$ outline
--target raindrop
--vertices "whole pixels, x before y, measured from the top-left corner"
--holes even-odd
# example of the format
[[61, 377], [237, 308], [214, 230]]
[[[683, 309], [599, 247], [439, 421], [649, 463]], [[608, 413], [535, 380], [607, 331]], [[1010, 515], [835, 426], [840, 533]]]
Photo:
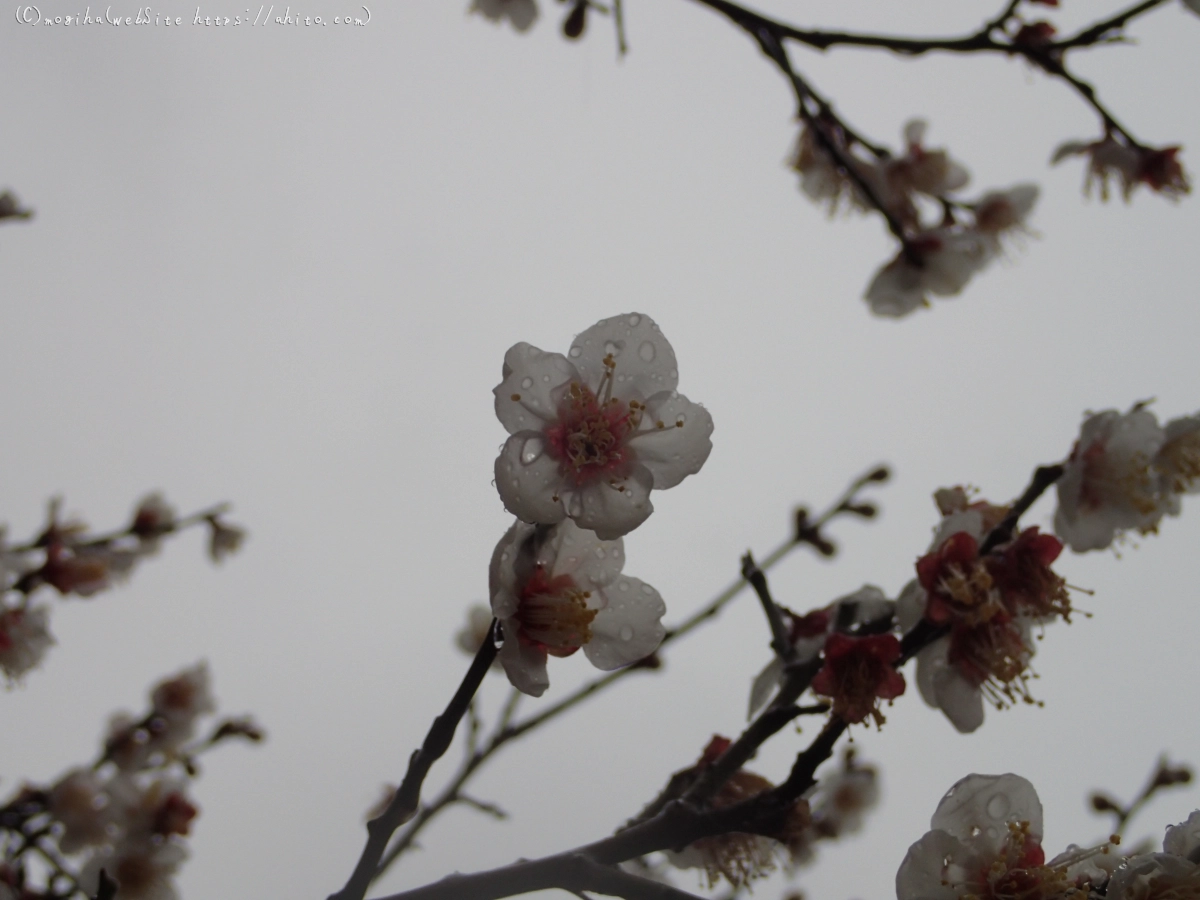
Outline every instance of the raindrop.
[[543, 382], [549, 383], [550, 379], [550, 375], [548, 374], [543, 374], [542, 378]]
[[596, 557], [600, 559], [604, 559], [606, 557], [606, 553], [603, 547], [595, 547], [595, 553]]
[[619, 636], [622, 641], [628, 641], [632, 639], [634, 632], [633, 627], [627, 624], [622, 626], [619, 631]]
[[622, 592], [628, 592], [630, 588], [629, 583], [623, 580], [618, 583], [618, 590]]
[[986, 807], [987, 814], [995, 819], [1001, 819], [1009, 812], [1011, 805], [1008, 797], [1002, 794], [996, 794], [988, 800]]
[[646, 362], [650, 362], [654, 360], [656, 353], [656, 347], [651, 341], [645, 341], [640, 345], [638, 353], [640, 358]]
[[521, 450], [520, 460], [523, 465], [529, 465], [537, 460], [544, 453], [544, 442], [540, 436], [535, 436], [527, 439], [524, 443]]
[[641, 588], [642, 593], [646, 595], [654, 595], [654, 590], [651, 586], [647, 584], [643, 584]]
[[630, 326], [636, 327], [641, 321], [641, 316], [638, 314], [634, 314], [630, 316], [628, 321]]
[[611, 355], [615, 356], [619, 354], [621, 350], [620, 345], [611, 341], [607, 341], [604, 346], [605, 355]]
[[533, 385], [533, 378], [526, 376], [521, 382], [521, 387], [524, 389], [530, 389]]
[[573, 518], [577, 518], [583, 514], [584, 508], [582, 497], [579, 493], [573, 493], [569, 501], [567, 511], [569, 516]]
[[569, 352], [569, 356], [573, 358], [578, 358], [582, 353], [582, 349], [578, 346], [572, 346]]

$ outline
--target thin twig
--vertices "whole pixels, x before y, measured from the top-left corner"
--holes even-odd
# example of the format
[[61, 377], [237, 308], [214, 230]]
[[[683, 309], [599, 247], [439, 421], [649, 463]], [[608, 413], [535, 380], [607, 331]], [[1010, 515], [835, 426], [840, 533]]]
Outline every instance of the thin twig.
[[428, 771], [449, 747], [458, 725], [496, 656], [496, 640], [497, 621], [493, 619], [491, 626], [460, 686], [442, 714], [435, 719], [420, 749], [412, 755], [404, 779], [385, 811], [368, 823], [368, 839], [350, 878], [342, 890], [330, 896], [330, 900], [362, 900], [378, 869], [380, 861], [389, 841], [397, 828], [412, 817], [418, 809], [421, 788]]

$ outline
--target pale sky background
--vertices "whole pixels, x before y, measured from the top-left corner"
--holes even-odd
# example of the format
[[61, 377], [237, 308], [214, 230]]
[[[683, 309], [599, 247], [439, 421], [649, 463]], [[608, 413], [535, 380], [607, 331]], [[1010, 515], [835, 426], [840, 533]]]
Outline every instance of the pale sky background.
[[[30, 28], [0, 17], [4, 136], [0, 179], [38, 212], [32, 224], [0, 226], [0, 381], [5, 393], [0, 516], [16, 537], [34, 532], [53, 493], [99, 528], [122, 523], [141, 494], [159, 488], [183, 511], [228, 499], [251, 534], [243, 553], [214, 570], [197, 532], [175, 540], [127, 586], [89, 601], [53, 601], [57, 646], [21, 688], [1, 693], [0, 793], [91, 759], [110, 711], [141, 708], [155, 680], [207, 658], [222, 711], [258, 715], [270, 741], [211, 754], [194, 792], [202, 810], [180, 883], [184, 897], [323, 897], [343, 883], [363, 842], [362, 813], [403, 767], [468, 664], [452, 643], [469, 603], [486, 599], [486, 562], [509, 522], [490, 480], [504, 432], [491, 409], [504, 351], [520, 339], [557, 352], [600, 317], [635, 310], [654, 317], [678, 353], [682, 392], [712, 411], [714, 451], [702, 474], [655, 498], [656, 513], [626, 540], [627, 572], [656, 585], [677, 622], [732, 579], [747, 547], [763, 555], [785, 535], [793, 503], [823, 504], [859, 471], [884, 460], [895, 468], [877, 521], [835, 527], [843, 553], [831, 564], [801, 550], [771, 577], [778, 600], [803, 611], [871, 582], [898, 593], [932, 533], [934, 488], [971, 482], [997, 503], [1018, 495], [1035, 466], [1067, 454], [1084, 413], [1152, 398], [1163, 421], [1200, 408], [1199, 204], [1139, 192], [1130, 205], [1081, 197], [1082, 163], [1046, 166], [1059, 141], [1097, 136], [1095, 116], [1065, 88], [1014, 60], [794, 50], [794, 62], [860, 131], [895, 147], [906, 118], [930, 119], [929, 144], [948, 147], [973, 173], [970, 195], [1032, 179], [1043, 187], [1030, 238], [956, 297], [901, 322], [872, 319], [860, 297], [873, 271], [895, 251], [877, 216], [830, 219], [802, 196], [784, 161], [795, 134], [790, 90], [748, 39], [710, 11], [682, 0], [626, 0], [631, 54], [617, 62], [609, 22], [596, 16], [578, 45], [557, 32], [566, 8], [542, 0], [542, 18], [527, 36], [466, 14], [465, 0], [373, 6], [366, 28]], [[1035, 661], [1044, 707], [991, 712], [979, 733], [962, 737], [910, 687], [881, 732], [853, 729], [861, 756], [882, 766], [884, 801], [861, 836], [827, 848], [799, 883], [811, 900], [887, 900], [905, 849], [922, 834], [942, 792], [965, 773], [1014, 771], [1033, 780], [1045, 804], [1048, 852], [1108, 833], [1084, 805], [1091, 788], [1134, 793], [1161, 751], [1200, 764], [1196, 502], [1135, 549], [1063, 559], [1059, 566], [1095, 618], [1049, 628]], [[768, 659], [767, 630], [750, 595], [669, 655], [664, 671], [635, 679], [500, 754], [473, 790], [513, 814], [502, 824], [465, 809], [447, 813], [382, 887], [389, 890], [567, 848], [612, 832], [716, 734], [740, 731], [751, 678]], [[1135, 24], [1136, 45], [1101, 48], [1071, 58], [1122, 120], [1149, 144], [1185, 144], [1184, 163], [1200, 172], [1195, 94], [1200, 21], [1175, 2]], [[768, 8], [798, 23], [912, 34], [963, 34], [1000, 8], [999, 0], [776, 2]], [[1200, 803], [1195, 790], [1162, 799], [1132, 829], [1155, 836]], [[752, 765], [777, 780], [809, 737], [783, 734]], [[581, 655], [551, 664], [552, 690], [527, 714], [594, 674]], [[1119, 6], [1070, 0], [1056, 17], [1069, 30]], [[484, 715], [493, 717], [507, 692], [497, 676], [483, 690]], [[332, 18], [358, 9], [324, 0], [293, 10]], [[435, 792], [459, 757], [455, 747], [426, 785]], [[82, 14], [85, 4], [46, 2], [43, 13]], [[1045, 500], [1026, 521], [1048, 526], [1054, 505]], [[231, 0], [201, 7], [231, 17], [244, 9]]]

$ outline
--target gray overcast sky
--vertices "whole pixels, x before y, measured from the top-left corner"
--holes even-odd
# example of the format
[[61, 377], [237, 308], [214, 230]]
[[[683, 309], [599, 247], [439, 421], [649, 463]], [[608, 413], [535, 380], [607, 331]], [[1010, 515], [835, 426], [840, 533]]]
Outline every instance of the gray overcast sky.
[[[580, 45], [561, 39], [555, 3], [528, 36], [492, 25], [452, 2], [373, 5], [367, 27], [31, 28], [0, 18], [5, 97], [0, 179], [38, 211], [32, 224], [0, 228], [5, 327], [0, 331], [0, 383], [5, 384], [3, 516], [16, 536], [33, 533], [53, 492], [100, 528], [123, 520], [138, 495], [157, 487], [183, 510], [228, 498], [252, 534], [242, 554], [214, 571], [196, 534], [176, 540], [127, 587], [88, 601], [55, 602], [56, 648], [22, 688], [5, 693], [0, 791], [90, 758], [110, 710], [141, 707], [152, 681], [208, 658], [223, 711], [254, 711], [271, 735], [261, 748], [230, 747], [210, 757], [195, 792], [202, 809], [181, 883], [185, 897], [321, 897], [343, 882], [362, 843], [361, 813], [402, 766], [466, 668], [451, 640], [470, 602], [485, 599], [487, 559], [509, 522], [490, 480], [504, 432], [491, 409], [504, 351], [519, 339], [557, 352], [600, 317], [634, 310], [653, 316], [677, 351], [681, 390], [713, 413], [715, 449], [702, 474], [655, 498], [656, 514], [626, 541], [627, 572], [656, 585], [676, 622], [728, 583], [747, 547], [763, 555], [784, 536], [793, 503], [821, 504], [874, 462], [894, 465], [877, 522], [837, 527], [842, 553], [832, 564], [798, 552], [771, 579], [779, 600], [805, 610], [871, 581], [895, 596], [934, 526], [933, 489], [968, 482], [998, 503], [1017, 495], [1034, 467], [1067, 454], [1084, 413], [1153, 397], [1162, 420], [1200, 408], [1199, 206], [1139, 192], [1130, 205], [1083, 199], [1081, 163], [1046, 166], [1059, 141], [1096, 136], [1094, 116], [1067, 90], [1012, 60], [794, 51], [795, 62], [861, 131], [896, 147], [904, 121], [917, 114], [972, 172], [972, 192], [1033, 180], [1043, 187], [1029, 237], [957, 297], [901, 322], [871, 319], [860, 297], [873, 271], [895, 252], [877, 217], [828, 218], [801, 195], [783, 161], [796, 134], [788, 88], [743, 35], [695, 3], [626, 0], [631, 54], [617, 62], [608, 22], [597, 17]], [[979, 733], [961, 737], [910, 689], [879, 733], [855, 728], [855, 746], [884, 770], [884, 804], [862, 836], [826, 851], [800, 884], [813, 900], [885, 899], [906, 848], [922, 834], [942, 792], [966, 772], [1014, 771], [1033, 780], [1045, 804], [1049, 851], [1106, 833], [1083, 805], [1092, 787], [1132, 794], [1161, 750], [1200, 763], [1195, 722], [1198, 509], [1132, 548], [1060, 563], [1093, 618], [1048, 628], [1035, 663], [1044, 707], [991, 712]], [[475, 790], [513, 813], [508, 823], [451, 811], [385, 884], [392, 889], [564, 848], [609, 833], [718, 733], [741, 728], [750, 680], [768, 658], [765, 624], [745, 600], [671, 654], [661, 674], [636, 679], [499, 757]], [[1135, 43], [1081, 53], [1077, 69], [1145, 142], [1200, 149], [1195, 97], [1200, 21], [1174, 2], [1134, 26]], [[966, 32], [997, 10], [999, 2], [776, 2], [767, 7], [799, 23], [914, 34]], [[1155, 834], [1198, 804], [1193, 791], [1160, 803], [1133, 830]], [[547, 703], [592, 674], [582, 655], [553, 663]], [[805, 737], [781, 736], [753, 764], [778, 779]], [[1060, 14], [1068, 27], [1118, 6], [1074, 0]], [[323, 0], [293, 10], [329, 18], [359, 10]], [[485, 716], [496, 714], [505, 686], [493, 678], [482, 693]], [[85, 4], [45, 3], [44, 14], [82, 14]], [[231, 0], [200, 7], [231, 17], [243, 9]], [[1044, 501], [1028, 520], [1048, 527], [1053, 505]]]

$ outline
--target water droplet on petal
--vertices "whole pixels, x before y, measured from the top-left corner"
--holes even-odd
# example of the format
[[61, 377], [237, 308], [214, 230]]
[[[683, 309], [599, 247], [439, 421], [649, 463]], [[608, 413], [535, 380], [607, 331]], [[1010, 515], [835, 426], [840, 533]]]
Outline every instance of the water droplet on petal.
[[605, 548], [601, 547], [595, 547], [595, 553], [596, 557], [603, 560], [606, 556]]
[[615, 356], [619, 355], [621, 348], [617, 343], [611, 341], [607, 341], [604, 346], [605, 355], [611, 355]]
[[569, 517], [576, 518], [582, 515], [584, 511], [584, 506], [582, 496], [578, 493], [573, 493], [568, 501], [567, 512]]
[[625, 624], [619, 630], [619, 636], [622, 641], [627, 641], [631, 640], [634, 634], [634, 630], [631, 625]]
[[520, 460], [522, 464], [527, 465], [531, 464], [537, 460], [543, 453], [545, 448], [543, 440], [540, 436], [535, 436], [527, 439], [523, 444], [520, 455]]
[[628, 592], [630, 588], [628, 581], [622, 579], [618, 584], [618, 590], [622, 592]]
[[524, 389], [530, 389], [533, 385], [533, 378], [526, 376], [521, 382], [521, 387]]
[[656, 355], [656, 346], [650, 341], [645, 341], [640, 345], [638, 353], [640, 358], [646, 362], [652, 362]]
[[986, 807], [987, 814], [993, 818], [1000, 819], [1004, 817], [1008, 812], [1011, 805], [1008, 797], [1002, 794], [997, 794], [988, 800]]
[[643, 584], [641, 588], [642, 593], [649, 596], [654, 594], [654, 590], [651, 586], [647, 584]]
[[634, 314], [629, 317], [629, 325], [635, 327], [639, 324], [641, 320], [641, 316], [638, 314]]
[[573, 358], [578, 358], [582, 353], [582, 348], [578, 346], [572, 346], [569, 352], [569, 356]]
[[543, 382], [549, 383], [550, 379], [550, 375], [548, 374], [543, 374], [542, 378]]

